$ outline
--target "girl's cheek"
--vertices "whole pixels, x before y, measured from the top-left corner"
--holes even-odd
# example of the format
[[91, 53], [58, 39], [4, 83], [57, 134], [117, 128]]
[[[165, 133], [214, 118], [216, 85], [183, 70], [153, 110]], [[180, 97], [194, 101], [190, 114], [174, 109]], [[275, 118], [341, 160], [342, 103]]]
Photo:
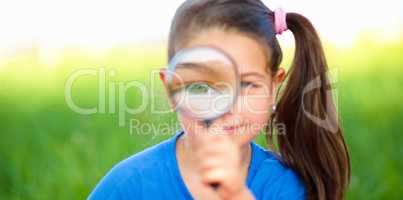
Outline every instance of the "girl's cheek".
[[243, 98], [242, 108], [239, 113], [242, 117], [244, 122], [247, 124], [242, 131], [242, 133], [237, 139], [240, 144], [246, 144], [254, 139], [259, 133], [262, 129], [266, 127], [270, 119], [271, 112], [270, 111], [270, 102], [266, 99], [260, 98]]
[[240, 145], [246, 144], [249, 142], [250, 142], [255, 139], [255, 138], [260, 132], [263, 128], [265, 128], [269, 119], [266, 115], [248, 115], [247, 121], [247, 125], [245, 125], [243, 129], [241, 134], [237, 137], [239, 139], [237, 139]]
[[270, 103], [269, 99], [267, 96], [263, 95], [249, 95], [246, 97], [242, 98], [243, 102], [242, 103], [242, 111], [243, 113], [247, 113], [249, 115], [269, 115], [270, 109], [269, 111]]
[[242, 107], [241, 111], [240, 109], [241, 114], [246, 121], [248, 121], [252, 122], [256, 124], [262, 124], [267, 123], [271, 114], [270, 106], [270, 102], [267, 97], [261, 96], [250, 96], [252, 97], [243, 98]]

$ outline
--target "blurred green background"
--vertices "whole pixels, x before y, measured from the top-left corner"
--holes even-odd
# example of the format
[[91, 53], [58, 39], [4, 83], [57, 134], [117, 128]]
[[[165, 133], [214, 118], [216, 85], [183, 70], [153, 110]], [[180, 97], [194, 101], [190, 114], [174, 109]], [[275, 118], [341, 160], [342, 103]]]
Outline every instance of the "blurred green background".
[[[151, 114], [149, 105], [141, 114], [131, 115], [126, 113], [126, 125], [119, 128], [117, 111], [113, 113], [82, 115], [71, 110], [67, 105], [64, 98], [65, 82], [75, 70], [83, 68], [97, 69], [104, 66], [106, 70], [114, 69], [117, 74], [107, 80], [114, 82], [137, 80], [156, 92], [153, 99], [160, 108], [166, 107], [166, 99], [157, 76], [149, 76], [153, 69], [157, 69], [166, 63], [165, 45], [119, 45], [101, 52], [73, 46], [64, 48], [58, 57], [50, 61], [43, 58], [35, 47], [1, 60], [0, 69], [0, 199], [84, 199], [108, 170], [119, 161], [170, 136], [166, 130], [158, 130], [153, 134], [140, 134], [134, 130], [130, 130], [129, 119], [138, 119], [141, 123], [157, 125], [171, 121], [173, 125], [176, 119], [174, 114]], [[370, 36], [363, 35], [353, 45], [343, 48], [325, 45], [330, 67], [338, 71], [337, 80], [338, 106], [351, 158], [352, 174], [347, 199], [401, 199], [403, 195], [403, 150], [402, 146], [403, 140], [403, 104], [403, 40], [391, 42], [378, 42]], [[81, 77], [74, 83], [72, 96], [77, 105], [89, 107], [97, 105], [98, 92], [97, 77]], [[141, 103], [141, 93], [135, 89], [129, 89], [124, 97], [130, 107], [138, 107]], [[285, 63], [289, 63], [293, 52], [288, 48]], [[262, 138], [257, 141], [264, 146]], [[147, 126], [140, 130], [147, 132]], [[151, 88], [152, 83], [156, 84], [156, 88]], [[112, 104], [117, 107], [118, 102]]]
[[[26, 1], [0, 1], [0, 200], [85, 199], [98, 182], [114, 164], [133, 154], [168, 138], [178, 129], [175, 114], [154, 114], [151, 105], [159, 110], [167, 107], [167, 101], [157, 74], [151, 73], [166, 65], [166, 43], [170, 22], [176, 9], [183, 0], [155, 1], [98, 0]], [[402, 1], [394, 0], [375, 1], [355, 0], [322, 1], [312, 0], [272, 0], [263, 2], [273, 9], [280, 5], [289, 11], [302, 13], [310, 19], [321, 35], [333, 77], [337, 82], [335, 92], [344, 133], [351, 157], [352, 175], [347, 196], [347, 200], [402, 200], [403, 196], [403, 30]], [[97, 106], [99, 96], [106, 96], [106, 112], [89, 115], [80, 114], [70, 109], [65, 100], [66, 81], [76, 72], [85, 69], [107, 71], [107, 91], [105, 95], [99, 95], [98, 76], [82, 76], [74, 82], [71, 95], [75, 103], [86, 108]], [[286, 33], [278, 37], [285, 53], [284, 67], [291, 63], [293, 38], [291, 33]], [[138, 108], [145, 102], [145, 111], [138, 114], [123, 113], [119, 118], [119, 102], [123, 98], [131, 108]], [[131, 88], [124, 92], [119, 91], [119, 84], [127, 84], [134, 81], [145, 86], [143, 93], [137, 88]], [[264, 138], [258, 137], [257, 142], [264, 146]], [[134, 120], [139, 126], [131, 127], [130, 120]]]

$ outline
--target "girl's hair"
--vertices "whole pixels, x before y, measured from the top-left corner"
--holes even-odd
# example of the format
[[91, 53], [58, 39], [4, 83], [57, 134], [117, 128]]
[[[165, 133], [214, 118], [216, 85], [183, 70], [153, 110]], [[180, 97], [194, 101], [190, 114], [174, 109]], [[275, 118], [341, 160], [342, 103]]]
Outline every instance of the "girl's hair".
[[[293, 62], [287, 76], [288, 80], [281, 92], [277, 105], [277, 110], [272, 120], [285, 126], [286, 134], [267, 134], [267, 141], [270, 145], [276, 138], [278, 147], [275, 151], [281, 155], [281, 160], [288, 166], [296, 171], [306, 185], [307, 199], [343, 199], [350, 177], [350, 165], [348, 151], [340, 127], [337, 122], [337, 116], [331, 95], [328, 95], [329, 81], [326, 74], [327, 70], [327, 64], [319, 37], [312, 24], [302, 15], [295, 13], [287, 13], [286, 20], [288, 28], [293, 34], [295, 39], [295, 52]], [[274, 75], [277, 71], [282, 59], [282, 53], [274, 29], [274, 13], [259, 0], [187, 0], [178, 8], [171, 25], [168, 46], [168, 58], [171, 59], [178, 50], [195, 34], [209, 28], [219, 28], [230, 31], [235, 31], [253, 38], [266, 46], [268, 55], [267, 66]]]

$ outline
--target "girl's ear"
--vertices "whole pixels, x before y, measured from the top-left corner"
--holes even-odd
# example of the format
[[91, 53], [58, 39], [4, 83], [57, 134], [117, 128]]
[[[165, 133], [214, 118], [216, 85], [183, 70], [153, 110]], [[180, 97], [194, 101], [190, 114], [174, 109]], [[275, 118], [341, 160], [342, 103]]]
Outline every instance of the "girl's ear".
[[274, 77], [274, 82], [277, 84], [275, 85], [280, 85], [284, 80], [286, 75], [285, 70], [284, 68], [280, 67], [277, 71]]
[[160, 79], [166, 91], [167, 93], [168, 91], [168, 84], [166, 78], [167, 80], [167, 69], [165, 68], [161, 68], [159, 72]]
[[283, 82], [285, 80], [286, 74], [285, 69], [280, 67], [277, 71], [275, 75], [272, 78], [272, 91], [271, 91], [274, 96], [275, 96], [279, 87]]
[[166, 68], [161, 68], [159, 72], [160, 79], [165, 89], [165, 90], [167, 93], [168, 95], [168, 86], [166, 78], [167, 72]]
[[165, 86], [166, 82], [166, 69], [165, 68], [161, 68], [159, 72], [160, 79], [164, 84]]
[[174, 105], [170, 97], [169, 98], [168, 88], [167, 79], [166, 81], [167, 73], [167, 69], [165, 68], [161, 68], [159, 72], [160, 79], [165, 89], [166, 93], [168, 97], [169, 105], [170, 105], [171, 111], [172, 113], [174, 110]]

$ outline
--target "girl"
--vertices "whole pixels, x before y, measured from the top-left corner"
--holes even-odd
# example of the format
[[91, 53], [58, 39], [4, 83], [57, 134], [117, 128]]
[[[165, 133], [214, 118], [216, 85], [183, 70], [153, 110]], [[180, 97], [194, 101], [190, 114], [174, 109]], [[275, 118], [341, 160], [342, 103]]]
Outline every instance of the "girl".
[[[172, 23], [169, 38], [168, 55], [170, 60], [180, 49], [203, 45], [209, 45], [225, 50], [238, 64], [238, 69], [241, 79], [241, 93], [233, 109], [213, 122], [215, 132], [223, 134], [206, 134], [213, 132], [202, 127], [200, 123], [185, 116], [177, 115], [183, 130], [161, 143], [136, 154], [116, 165], [101, 181], [90, 195], [89, 199], [275, 199], [342, 199], [346, 190], [350, 174], [349, 155], [337, 119], [331, 96], [327, 95], [329, 84], [326, 74], [327, 66], [323, 50], [317, 34], [311, 23], [304, 17], [295, 13], [285, 13], [280, 9], [271, 12], [260, 0], [188, 0], [182, 4], [177, 11]], [[296, 46], [294, 59], [288, 73], [288, 80], [277, 101], [275, 97], [280, 85], [285, 78], [285, 70], [279, 67], [282, 59], [282, 53], [276, 35], [289, 29], [295, 37]], [[251, 141], [263, 130], [266, 134], [269, 150], [265, 150]], [[274, 123], [282, 125], [283, 130], [275, 133], [271, 131]], [[264, 95], [268, 87], [270, 95], [265, 98], [250, 98], [254, 94]], [[318, 86], [306, 92], [307, 84], [315, 80]], [[161, 78], [166, 87], [165, 71], [161, 71]], [[219, 185], [215, 188], [210, 185], [214, 183]]]

